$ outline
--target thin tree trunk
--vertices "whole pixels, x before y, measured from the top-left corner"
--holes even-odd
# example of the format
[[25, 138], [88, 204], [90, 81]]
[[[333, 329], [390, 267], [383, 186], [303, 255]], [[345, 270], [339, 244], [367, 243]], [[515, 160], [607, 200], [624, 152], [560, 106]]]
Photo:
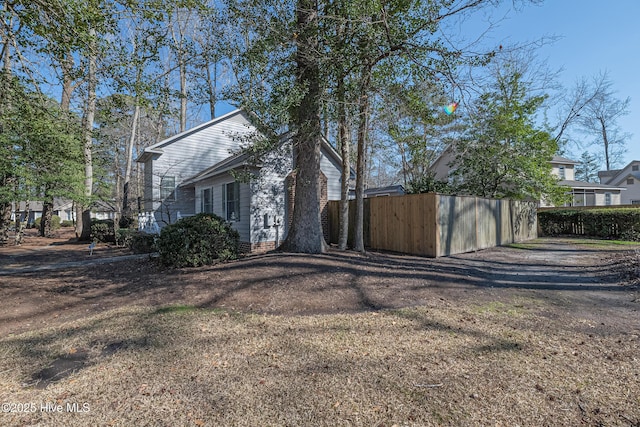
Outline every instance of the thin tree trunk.
[[140, 112], [140, 107], [137, 99], [132, 120], [131, 132], [127, 146], [127, 154], [122, 198], [123, 202], [122, 207], [122, 218], [130, 218], [131, 214], [131, 209], [129, 202], [130, 184], [133, 160], [133, 150], [136, 140], [137, 130]]
[[216, 109], [217, 89], [217, 64], [215, 61], [213, 65], [214, 66], [213, 75], [212, 75], [209, 64], [206, 65], [207, 87], [209, 103], [210, 111], [210, 118], [213, 119], [215, 118]]
[[[2, 75], [0, 79], [2, 86], [0, 89], [2, 94], [0, 98], [0, 118], [5, 116], [5, 112], [11, 108], [11, 93], [10, 89], [12, 74], [11, 54], [12, 36], [10, 32], [12, 16], [8, 15], [8, 9], [7, 2], [2, 2], [2, 22], [0, 22], [0, 40], [1, 46], [4, 52], [2, 56]], [[8, 244], [9, 239], [9, 228], [11, 220], [12, 205], [10, 201], [2, 201], [0, 204], [0, 245]], [[15, 185], [15, 179], [12, 173], [8, 172], [0, 176], [0, 184], [5, 188], [13, 188]], [[4, 131], [0, 122], [0, 133]], [[10, 21], [8, 23], [4, 22], [6, 18]]]
[[180, 112], [180, 132], [184, 132], [186, 130], [187, 112], [187, 87], [186, 70], [186, 66], [184, 58], [184, 52], [180, 52], [179, 66], [180, 74], [180, 103], [181, 107]]
[[371, 75], [371, 70], [365, 66], [361, 80], [360, 98], [359, 105], [359, 122], [357, 140], [356, 190], [355, 192], [356, 204], [356, 208], [354, 229], [354, 249], [359, 252], [365, 252], [364, 241], [364, 197], [365, 183], [366, 161], [366, 147], [368, 136], [369, 100], [368, 92]]
[[[20, 219], [20, 215], [18, 209], [16, 209], [15, 228], [15, 245], [21, 245], [23, 240], [25, 227], [28, 222], [29, 218], [30, 210], [30, 204], [29, 200], [25, 200], [25, 217], [23, 221]], [[19, 207], [19, 203], [16, 203], [16, 206]]]
[[343, 250], [347, 249], [349, 229], [349, 187], [351, 174], [350, 173], [350, 136], [349, 127], [347, 122], [346, 105], [344, 82], [344, 75], [338, 81], [337, 93], [338, 95], [338, 138], [340, 146], [342, 159], [341, 188], [340, 211], [339, 249]]
[[63, 84], [61, 96], [61, 109], [66, 112], [70, 112], [70, 106], [73, 89], [73, 78], [71, 77], [73, 66], [73, 56], [70, 51], [66, 53], [66, 58], [60, 59], [60, 65], [62, 69], [62, 76]]
[[84, 182], [85, 198], [81, 211], [81, 215], [77, 218], [80, 229], [79, 241], [89, 241], [91, 237], [91, 219], [90, 202], [93, 191], [93, 170], [92, 157], [93, 129], [96, 106], [96, 88], [97, 84], [96, 67], [97, 56], [96, 42], [95, 38], [96, 34], [95, 30], [91, 28], [89, 38], [90, 36], [88, 58], [89, 62], [88, 67], [88, 95], [83, 124], [83, 135], [84, 145], [83, 149], [85, 168], [85, 178]]
[[610, 169], [610, 165], [609, 144], [608, 137], [605, 123], [603, 119], [599, 119], [601, 127], [601, 132], [603, 140], [604, 148], [605, 160], [606, 170], [609, 171]]

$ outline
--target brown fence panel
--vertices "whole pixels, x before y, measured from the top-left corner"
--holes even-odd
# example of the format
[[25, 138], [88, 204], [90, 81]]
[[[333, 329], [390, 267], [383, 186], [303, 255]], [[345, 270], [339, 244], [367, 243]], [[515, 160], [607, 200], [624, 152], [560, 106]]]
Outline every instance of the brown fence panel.
[[436, 218], [435, 201], [437, 196], [433, 194], [418, 194], [396, 197], [378, 197], [369, 199], [370, 219], [370, 248], [430, 256], [436, 256], [437, 252]]
[[[391, 197], [380, 197], [365, 199], [364, 232], [365, 246], [374, 249], [385, 250], [434, 257], [466, 252], [527, 240], [537, 237], [536, 203], [505, 200], [484, 199], [470, 196], [451, 196], [429, 193]], [[339, 234], [339, 202], [331, 201], [329, 205], [330, 233], [331, 243], [337, 243]], [[355, 201], [350, 201], [349, 245], [352, 247], [355, 212]]]
[[440, 245], [438, 251], [438, 256], [443, 256], [472, 251], [477, 248], [477, 229], [476, 206], [475, 197], [453, 196], [439, 195], [438, 212], [438, 220], [440, 241]]

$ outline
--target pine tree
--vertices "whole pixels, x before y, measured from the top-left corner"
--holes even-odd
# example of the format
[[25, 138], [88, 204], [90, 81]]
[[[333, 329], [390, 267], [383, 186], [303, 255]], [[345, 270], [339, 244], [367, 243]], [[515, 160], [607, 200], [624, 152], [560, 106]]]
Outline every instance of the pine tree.
[[576, 180], [587, 182], [598, 182], [598, 172], [600, 169], [600, 161], [596, 155], [591, 153], [585, 150], [581, 155], [580, 164], [575, 166], [575, 176]]

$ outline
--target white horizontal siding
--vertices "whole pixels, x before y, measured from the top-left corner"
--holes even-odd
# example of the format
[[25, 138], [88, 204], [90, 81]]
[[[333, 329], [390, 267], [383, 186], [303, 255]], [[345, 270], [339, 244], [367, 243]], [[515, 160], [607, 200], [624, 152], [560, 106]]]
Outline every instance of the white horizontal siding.
[[[194, 212], [201, 213], [201, 193], [203, 189], [211, 188], [213, 197], [213, 213], [224, 218], [223, 199], [223, 184], [234, 183], [234, 178], [229, 174], [223, 175], [198, 182], [195, 187], [194, 208]], [[251, 223], [250, 212], [251, 190], [250, 184], [242, 183], [239, 185], [240, 197], [240, 220], [232, 223], [232, 227], [239, 232], [241, 241], [250, 242], [250, 221]]]
[[327, 178], [327, 194], [328, 200], [340, 200], [341, 194], [341, 165], [336, 162], [333, 158], [326, 155], [325, 150], [322, 150], [321, 155], [321, 163], [320, 161], [321, 170]]
[[[259, 176], [251, 184], [252, 191], [251, 206], [251, 222], [250, 227], [251, 239], [251, 243], [267, 242], [276, 241], [279, 243], [284, 239], [286, 203], [285, 191], [285, 178], [288, 172], [276, 167], [265, 167], [260, 172]], [[269, 216], [269, 222], [265, 228], [264, 218], [265, 214]]]

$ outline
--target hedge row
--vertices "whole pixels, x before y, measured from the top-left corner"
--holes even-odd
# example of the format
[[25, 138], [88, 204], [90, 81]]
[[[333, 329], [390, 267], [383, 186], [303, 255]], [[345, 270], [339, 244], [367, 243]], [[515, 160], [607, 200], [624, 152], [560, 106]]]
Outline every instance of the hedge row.
[[612, 208], [610, 209], [563, 209], [543, 211], [538, 212], [538, 221], [540, 229], [542, 235], [552, 236], [557, 235], [576, 235], [609, 239], [617, 239], [635, 241], [640, 241], [640, 208]]

